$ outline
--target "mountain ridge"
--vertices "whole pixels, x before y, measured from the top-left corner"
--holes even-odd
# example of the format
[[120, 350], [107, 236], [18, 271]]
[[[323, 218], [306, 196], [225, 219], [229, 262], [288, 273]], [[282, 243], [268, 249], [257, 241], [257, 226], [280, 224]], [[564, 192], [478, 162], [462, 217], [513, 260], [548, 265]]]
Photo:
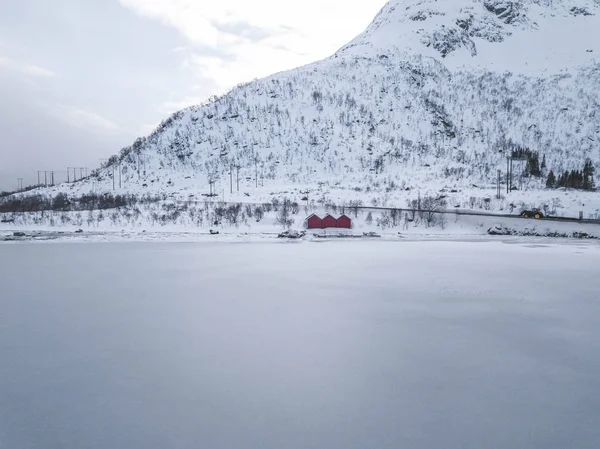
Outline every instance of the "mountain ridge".
[[[558, 173], [581, 168], [588, 159], [600, 170], [600, 68], [594, 57], [600, 52], [600, 25], [597, 29], [599, 0], [542, 2], [536, 1], [465, 0], [449, 2], [394, 0], [385, 5], [368, 29], [329, 58], [236, 87], [226, 95], [173, 114], [150, 135], [125, 148], [88, 179], [50, 189], [48, 193], [63, 191], [72, 194], [113, 190], [113, 170], [121, 170], [122, 191], [136, 193], [167, 193], [183, 197], [226, 191], [228, 200], [250, 197], [259, 201], [284, 192], [313, 190], [313, 195], [325, 199], [361, 198], [365, 203], [404, 202], [420, 191], [463, 191], [463, 203], [472, 195], [473, 186], [493, 188], [499, 170], [505, 170], [506, 155], [516, 148], [527, 148], [545, 157], [548, 169]], [[557, 21], [598, 37], [594, 42], [580, 41], [578, 35], [553, 52], [560, 56], [563, 47], [571, 47], [579, 66], [570, 59], [552, 60], [524, 71], [522, 64], [489, 63], [490, 56], [514, 53], [524, 40], [532, 45]], [[545, 187], [545, 177], [520, 177], [519, 186], [536, 192]], [[503, 38], [476, 36], [480, 21]], [[462, 30], [476, 46], [476, 54], [448, 25]], [[532, 64], [537, 64], [541, 54], [530, 53]], [[516, 166], [519, 176], [527, 169], [521, 162]], [[389, 44], [399, 34], [402, 46]], [[238, 171], [241, 178], [241, 191], [237, 191]], [[233, 177], [237, 188], [230, 193]], [[423, 42], [434, 36], [437, 43]]]

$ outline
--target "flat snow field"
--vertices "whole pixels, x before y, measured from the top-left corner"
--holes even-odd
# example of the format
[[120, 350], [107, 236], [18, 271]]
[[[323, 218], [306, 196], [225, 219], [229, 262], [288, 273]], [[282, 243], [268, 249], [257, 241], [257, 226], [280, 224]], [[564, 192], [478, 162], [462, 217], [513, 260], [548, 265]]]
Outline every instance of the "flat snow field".
[[284, 448], [395, 449], [485, 448], [596, 449], [600, 446], [600, 251], [599, 243], [505, 242], [429, 242], [177, 243], [121, 243], [17, 244], [0, 246], [0, 448], [176, 449], [280, 449]]

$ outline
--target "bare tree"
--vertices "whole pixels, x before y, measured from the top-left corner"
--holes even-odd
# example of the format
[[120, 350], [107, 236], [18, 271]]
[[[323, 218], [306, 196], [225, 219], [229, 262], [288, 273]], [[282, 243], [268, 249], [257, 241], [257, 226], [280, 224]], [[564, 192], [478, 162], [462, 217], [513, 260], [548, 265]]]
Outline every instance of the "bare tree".
[[353, 200], [349, 202], [350, 209], [354, 214], [356, 219], [358, 217], [358, 213], [359, 209], [363, 204], [362, 201], [358, 200]]
[[417, 201], [419, 200], [408, 200], [407, 203], [409, 212], [411, 213], [410, 220], [411, 222], [415, 220], [419, 202]]
[[390, 211], [390, 215], [392, 226], [394, 227], [398, 226], [400, 221], [401, 221], [401, 213], [402, 211], [397, 209], [393, 209]]
[[290, 200], [285, 197], [282, 202], [279, 204], [277, 216], [277, 222], [285, 228], [288, 229], [291, 227], [294, 221], [290, 218], [292, 213], [292, 204]]
[[390, 227], [391, 222], [390, 218], [390, 214], [387, 212], [383, 212], [380, 217], [380, 218], [377, 219], [377, 225], [383, 229]]
[[427, 227], [435, 226], [438, 222], [441, 211], [442, 213], [445, 209], [446, 203], [445, 199], [428, 196], [428, 197], [423, 198], [421, 202], [422, 206], [422, 212], [423, 216], [422, 218], [426, 221]]
[[254, 217], [255, 217], [257, 222], [260, 222], [264, 216], [264, 211], [262, 207], [260, 206], [256, 206], [254, 210]]

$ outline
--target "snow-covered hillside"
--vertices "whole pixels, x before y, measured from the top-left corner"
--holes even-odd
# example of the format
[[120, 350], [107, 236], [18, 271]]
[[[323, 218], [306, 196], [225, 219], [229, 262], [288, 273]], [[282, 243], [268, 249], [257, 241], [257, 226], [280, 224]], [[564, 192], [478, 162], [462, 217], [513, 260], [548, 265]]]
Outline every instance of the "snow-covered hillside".
[[[515, 162], [516, 183], [521, 200], [544, 188], [548, 171], [580, 170], [588, 158], [600, 172], [600, 0], [390, 0], [365, 32], [326, 60], [236, 87], [227, 95], [173, 114], [148, 137], [140, 138], [87, 179], [47, 189], [41, 193], [67, 192], [73, 194], [114, 190], [133, 193], [169, 193], [185, 198], [213, 192], [230, 200], [260, 201], [283, 192], [300, 199], [309, 190], [312, 198], [359, 199], [367, 204], [394, 202], [400, 207], [420, 192], [446, 190], [457, 195], [456, 202], [464, 203], [481, 188], [481, 195], [493, 195], [499, 169], [505, 179], [507, 155], [516, 147], [526, 147], [547, 159], [541, 178], [520, 178], [524, 163]], [[545, 192], [542, 196], [551, 197], [559, 192]]]

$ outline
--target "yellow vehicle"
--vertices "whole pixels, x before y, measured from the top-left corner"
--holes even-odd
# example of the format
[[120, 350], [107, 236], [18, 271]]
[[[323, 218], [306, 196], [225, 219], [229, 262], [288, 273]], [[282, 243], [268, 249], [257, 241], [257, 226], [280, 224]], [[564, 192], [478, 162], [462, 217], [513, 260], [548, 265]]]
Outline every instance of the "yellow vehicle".
[[544, 218], [544, 216], [542, 212], [534, 209], [535, 210], [526, 210], [521, 212], [520, 216], [524, 218], [532, 218], [539, 219]]

